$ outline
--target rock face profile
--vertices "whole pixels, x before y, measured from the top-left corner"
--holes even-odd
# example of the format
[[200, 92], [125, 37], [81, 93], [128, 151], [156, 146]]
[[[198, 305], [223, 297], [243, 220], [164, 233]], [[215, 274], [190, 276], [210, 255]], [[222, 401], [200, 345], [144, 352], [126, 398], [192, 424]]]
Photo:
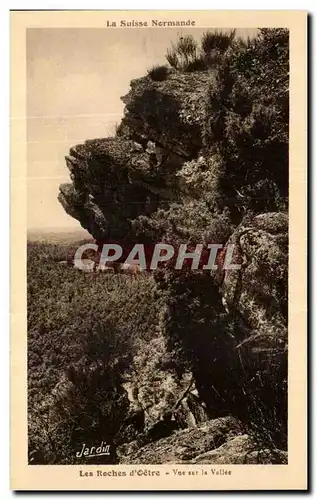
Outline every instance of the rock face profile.
[[[89, 141], [71, 148], [66, 161], [73, 183], [61, 185], [59, 199], [67, 213], [78, 219], [85, 228], [97, 239], [108, 237], [125, 237], [131, 230], [131, 222], [140, 215], [150, 215], [166, 202], [176, 200], [180, 195], [176, 174], [187, 159], [195, 157], [202, 146], [202, 118], [198, 115], [204, 88], [206, 93], [210, 75], [203, 73], [199, 78], [194, 74], [172, 74], [169, 80], [164, 82], [153, 82], [148, 76], [131, 82], [131, 90], [122, 100], [126, 103], [125, 112], [116, 137]], [[198, 93], [193, 92], [196, 87]]]
[[124, 115], [114, 137], [91, 140], [71, 148], [66, 160], [72, 182], [60, 186], [59, 200], [67, 213], [79, 221], [97, 242], [107, 240], [125, 244], [166, 242], [177, 246], [181, 243], [233, 245], [233, 262], [240, 264], [239, 269], [197, 270], [176, 270], [170, 266], [135, 280], [154, 280], [162, 306], [146, 341], [138, 341], [132, 365], [124, 374], [124, 388], [129, 409], [116, 438], [120, 463], [193, 463], [224, 464], [287, 463], [287, 378], [288, 246], [288, 32], [281, 29], [262, 29], [255, 39], [245, 42], [233, 38], [226, 50], [209, 53], [205, 45], [198, 59], [188, 60], [185, 66], [175, 60], [167, 70], [150, 70], [146, 76], [131, 81], [129, 91], [122, 99], [125, 105]]

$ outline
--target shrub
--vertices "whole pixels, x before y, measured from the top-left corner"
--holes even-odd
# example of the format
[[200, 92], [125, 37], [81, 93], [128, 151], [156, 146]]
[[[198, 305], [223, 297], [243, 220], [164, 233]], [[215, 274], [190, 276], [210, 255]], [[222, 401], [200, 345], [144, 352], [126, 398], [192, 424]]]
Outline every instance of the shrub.
[[245, 50], [250, 49], [255, 42], [256, 39], [257, 38], [248, 36], [247, 38], [238, 37], [237, 40], [237, 44], [239, 48], [239, 49], [243, 49]]
[[[175, 69], [182, 71], [190, 71], [190, 67], [198, 60], [198, 47], [196, 42], [192, 36], [180, 37], [176, 44], [172, 44], [172, 48], [167, 51], [166, 58], [170, 65]], [[194, 65], [192, 71], [195, 71]]]
[[206, 62], [204, 58], [200, 56], [192, 60], [188, 62], [188, 63], [184, 69], [185, 73], [186, 72], [203, 71], [207, 69]]
[[149, 71], [148, 69], [148, 74], [153, 81], [163, 81], [167, 79], [169, 74], [169, 70], [167, 66], [161, 65], [154, 65]]
[[227, 33], [221, 31], [207, 32], [203, 34], [200, 48], [192, 36], [180, 37], [176, 44], [172, 44], [171, 48], [167, 50], [166, 58], [169, 64], [175, 69], [180, 71], [189, 72], [200, 71], [205, 70], [221, 62], [223, 56], [229, 48], [233, 45], [235, 37], [235, 30], [231, 30]]
[[[70, 365], [62, 376], [49, 396], [45, 398], [41, 405], [34, 408], [30, 417], [30, 447], [37, 463], [76, 463], [76, 451], [80, 450], [83, 444], [91, 445], [105, 441], [112, 445], [128, 410], [128, 401], [124, 390], [121, 385], [121, 380], [124, 367], [117, 363], [117, 356], [123, 348], [118, 346], [118, 342], [122, 336], [116, 332], [117, 339], [111, 339], [109, 335], [110, 328], [105, 328], [102, 336], [87, 336], [86, 343], [82, 349], [82, 357], [79, 362]], [[111, 461], [115, 462], [116, 458], [113, 454]], [[128, 353], [126, 348], [126, 357]]]
[[226, 51], [232, 45], [235, 38], [236, 31], [237, 30], [233, 29], [228, 32], [218, 31], [209, 31], [205, 32], [202, 36], [201, 43], [201, 48], [204, 54], [208, 55], [211, 51], [216, 50], [220, 51], [222, 53]]
[[172, 49], [167, 49], [166, 58], [169, 64], [175, 69], [179, 69], [179, 64], [177, 52], [176, 53], [175, 47], [170, 48]]
[[193, 57], [196, 53], [197, 49], [197, 44], [193, 37], [188, 35], [184, 37], [180, 37], [176, 47], [177, 53], [185, 58]]
[[219, 184], [220, 190], [223, 194], [223, 202], [236, 213], [237, 221], [250, 209], [256, 213], [278, 210], [285, 205], [288, 195], [288, 129], [289, 113], [288, 104], [289, 98], [288, 61], [289, 42], [287, 29], [261, 29], [256, 39], [247, 41], [245, 46], [232, 51], [218, 68], [211, 84], [206, 106], [206, 117], [204, 129], [204, 144], [212, 154], [221, 155], [224, 168]]

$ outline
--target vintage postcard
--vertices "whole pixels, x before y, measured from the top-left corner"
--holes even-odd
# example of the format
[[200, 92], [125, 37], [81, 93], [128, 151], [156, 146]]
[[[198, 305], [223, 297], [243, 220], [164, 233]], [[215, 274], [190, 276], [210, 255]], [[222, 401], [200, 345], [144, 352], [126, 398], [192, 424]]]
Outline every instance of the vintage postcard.
[[11, 20], [11, 487], [15, 490], [303, 490], [307, 488], [306, 236], [306, 36], [307, 12], [294, 11], [12, 11]]

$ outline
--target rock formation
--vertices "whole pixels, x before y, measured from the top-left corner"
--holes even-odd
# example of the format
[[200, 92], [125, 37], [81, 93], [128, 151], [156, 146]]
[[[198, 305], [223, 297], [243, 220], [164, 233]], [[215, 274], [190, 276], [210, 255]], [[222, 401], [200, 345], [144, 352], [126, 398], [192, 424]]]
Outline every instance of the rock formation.
[[[288, 93], [271, 94], [269, 101], [264, 87], [259, 90], [257, 68], [246, 69], [247, 53], [241, 49], [241, 54], [233, 54], [214, 69], [190, 72], [170, 70], [163, 81], [155, 81], [148, 75], [132, 81], [128, 94], [122, 98], [125, 105], [124, 116], [114, 137], [92, 140], [71, 148], [66, 160], [72, 182], [60, 186], [59, 199], [67, 213], [78, 220], [95, 239], [122, 242], [179, 242], [234, 244], [235, 260], [241, 264], [241, 269], [210, 272], [175, 273], [172, 269], [154, 273], [158, 288], [166, 294], [160, 325], [152, 325], [161, 332], [141, 347], [125, 385], [131, 407], [125, 426], [133, 426], [129, 437], [123, 431], [119, 452], [121, 463], [284, 463], [287, 439], [287, 273], [288, 259], [287, 174], [288, 164], [287, 153]], [[274, 76], [261, 44], [269, 43], [265, 37], [252, 47], [266, 76], [268, 89]], [[176, 407], [177, 401], [193, 378], [193, 385]], [[261, 444], [256, 438], [262, 434]]]

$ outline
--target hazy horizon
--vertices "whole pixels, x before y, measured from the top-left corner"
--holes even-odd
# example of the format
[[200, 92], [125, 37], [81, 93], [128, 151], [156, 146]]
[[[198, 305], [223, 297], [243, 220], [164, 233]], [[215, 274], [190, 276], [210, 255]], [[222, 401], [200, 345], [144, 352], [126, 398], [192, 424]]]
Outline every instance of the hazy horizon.
[[[48, 228], [82, 229], [78, 221], [67, 215], [57, 199], [59, 183], [70, 182], [69, 175], [64, 158], [68, 153], [70, 147], [89, 139], [114, 135], [116, 123], [120, 123], [124, 106], [120, 98], [128, 92], [131, 79], [143, 76], [152, 65], [165, 63], [166, 48], [181, 35], [191, 34], [198, 40], [207, 28], [178, 29], [174, 28], [160, 29], [126, 29], [48, 28], [27, 29], [27, 199], [27, 225], [29, 229], [38, 230]], [[239, 29], [236, 33], [240, 36], [254, 35], [257, 29]]]
[[27, 232], [29, 233], [36, 232], [81, 232], [89, 234], [87, 230], [83, 228], [79, 225], [80, 226], [69, 226], [71, 227], [65, 226], [57, 226], [37, 227], [31, 227], [27, 228]]

